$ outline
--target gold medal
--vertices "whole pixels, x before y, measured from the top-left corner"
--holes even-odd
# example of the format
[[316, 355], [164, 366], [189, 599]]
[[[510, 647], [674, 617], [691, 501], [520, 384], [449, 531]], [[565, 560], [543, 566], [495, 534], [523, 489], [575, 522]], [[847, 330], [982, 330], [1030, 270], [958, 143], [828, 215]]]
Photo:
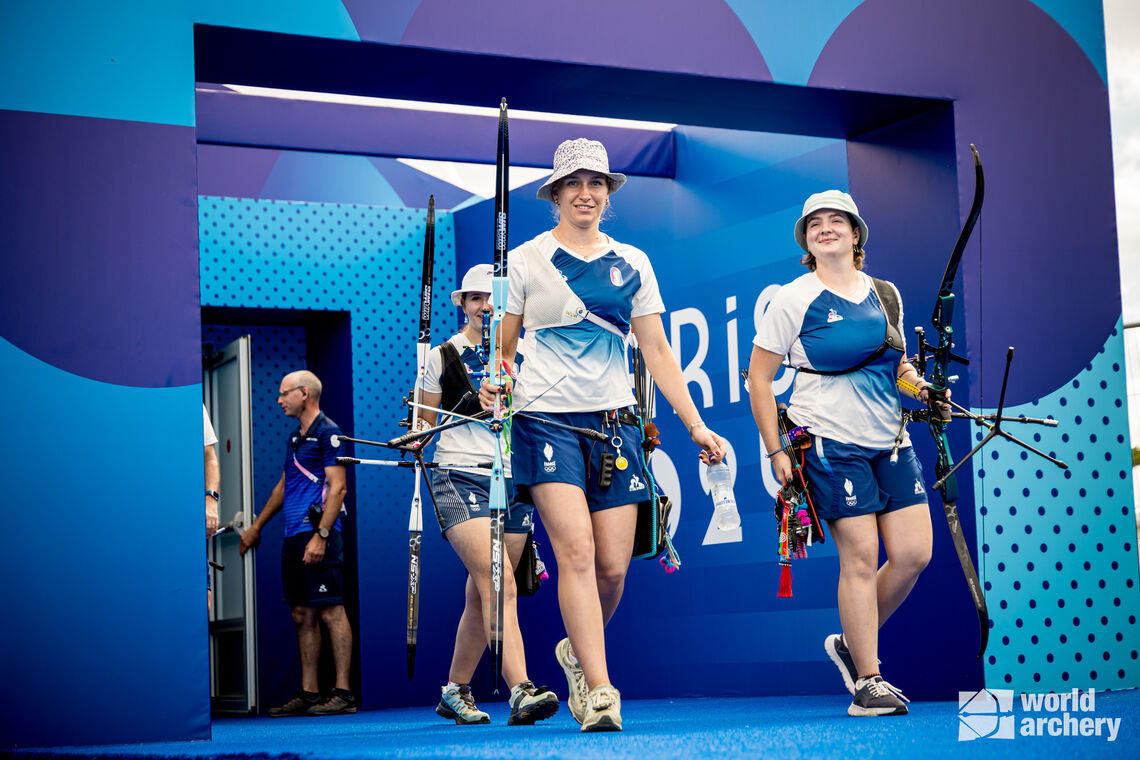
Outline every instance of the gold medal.
[[628, 460], [623, 456], [618, 456], [615, 461], [615, 465], [618, 470], [624, 471], [628, 466]]

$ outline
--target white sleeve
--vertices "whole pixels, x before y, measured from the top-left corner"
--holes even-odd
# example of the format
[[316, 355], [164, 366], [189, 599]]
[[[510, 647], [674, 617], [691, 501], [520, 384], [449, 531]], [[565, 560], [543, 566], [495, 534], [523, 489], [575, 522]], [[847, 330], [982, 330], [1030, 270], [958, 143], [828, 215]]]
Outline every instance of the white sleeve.
[[431, 393], [440, 393], [442, 389], [440, 381], [442, 372], [442, 359], [440, 346], [435, 346], [429, 351], [425, 365], [425, 370], [423, 379], [419, 386], [424, 392]]
[[753, 343], [757, 347], [782, 356], [787, 355], [798, 335], [803, 316], [798, 321], [787, 298], [780, 297], [789, 291], [786, 285], [770, 301], [760, 321]]
[[505, 311], [510, 314], [523, 315], [526, 296], [526, 284], [528, 273], [525, 258], [522, 254], [522, 245], [508, 253], [508, 296]]
[[212, 425], [205, 407], [204, 403], [202, 408], [203, 412], [204, 440], [204, 446], [211, 446], [218, 443], [218, 439]]
[[663, 313], [665, 309], [654, 270], [647, 256], [639, 250], [640, 258], [637, 267], [641, 280], [641, 286], [634, 295], [631, 310], [631, 318]]

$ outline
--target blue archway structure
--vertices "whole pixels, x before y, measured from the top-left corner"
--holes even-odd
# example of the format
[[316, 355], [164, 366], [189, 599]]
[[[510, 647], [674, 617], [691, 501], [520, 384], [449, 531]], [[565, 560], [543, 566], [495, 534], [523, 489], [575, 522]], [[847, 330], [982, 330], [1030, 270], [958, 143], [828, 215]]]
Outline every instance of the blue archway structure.
[[[39, 624], [6, 628], [0, 642], [23, 655], [13, 667], [12, 687], [26, 696], [6, 719], [5, 746], [201, 738], [209, 735], [205, 626], [201, 614], [197, 431], [201, 306], [332, 309], [380, 319], [347, 293], [261, 304], [238, 294], [270, 281], [243, 270], [225, 294], [198, 279], [206, 267], [251, 254], [223, 245], [201, 253], [195, 150], [327, 151], [366, 159], [395, 191], [382, 205], [416, 207], [389, 159], [403, 154], [468, 159], [479, 154], [480, 124], [441, 120], [447, 144], [415, 123], [370, 130], [366, 113], [337, 110], [336, 129], [316, 129], [328, 109], [256, 114], [217, 91], [194, 98], [194, 80], [484, 105], [506, 95], [514, 108], [667, 121], [677, 129], [619, 152], [637, 176], [619, 196], [612, 233], [651, 252], [662, 283], [675, 350], [694, 368], [692, 388], [708, 420], [735, 443], [740, 492], [762, 493], [762, 464], [736, 372], [765, 289], [799, 272], [789, 230], [807, 193], [829, 186], [849, 188], [876, 232], [868, 267], [900, 285], [910, 326], [922, 324], [971, 192], [968, 142], [981, 148], [990, 181], [980, 234], [964, 260], [958, 334], [972, 364], [954, 392], [976, 409], [994, 405], [1005, 345], [1018, 346], [1008, 404], [1064, 423], [1037, 443], [1074, 464], [1068, 475], [1049, 472], [1005, 449], [987, 452], [965, 484], [963, 519], [991, 597], [992, 643], [986, 662], [975, 662], [972, 612], [944, 531], [936, 522], [936, 559], [882, 639], [894, 672], [912, 674], [908, 694], [944, 698], [959, 688], [1135, 687], [1136, 568], [1120, 333], [1120, 311], [1100, 9], [1058, 1], [814, 2], [810, 25], [775, 2], [615, 2], [604, 23], [526, 2], [415, 0], [383, 4], [329, 1], [276, 3], [272, 15], [254, 3], [103, 4], [63, 19], [30, 3], [6, 9], [0, 33], [0, 125], [7, 177], [0, 212], [9, 269], [0, 291], [0, 349], [19, 398], [1, 457], [11, 469], [12, 504], [40, 506], [48, 524], [9, 553], [7, 568], [25, 578], [12, 600]], [[834, 627], [835, 557], [824, 551], [797, 570], [797, 597], [777, 604], [766, 496], [745, 505], [745, 542], [704, 546], [704, 494], [689, 464], [680, 466], [683, 573], [671, 578], [637, 566], [610, 640], [628, 696], [817, 691], [830, 676], [813, 639]], [[359, 510], [362, 680], [366, 706], [427, 702], [437, 680], [424, 664], [412, 685], [398, 678], [399, 626], [388, 622], [385, 603], [402, 595], [399, 542], [386, 546], [400, 515], [371, 519]], [[370, 345], [353, 345], [356, 434], [382, 429], [393, 409], [360, 403], [392, 375], [407, 379], [409, 362]], [[457, 271], [480, 259], [491, 236], [477, 202], [450, 215]], [[538, 233], [549, 219], [529, 186], [512, 198], [512, 244]], [[159, 673], [169, 695], [128, 715], [93, 697], [108, 682], [128, 693], [145, 693]], [[263, 176], [211, 174], [255, 213], [271, 202], [258, 196], [277, 156], [261, 156]], [[558, 639], [553, 593], [521, 611], [538, 653]], [[536, 166], [563, 135], [518, 125], [519, 154]], [[401, 492], [398, 478], [361, 476], [358, 501]], [[667, 416], [661, 425], [675, 463], [688, 458], [679, 427]], [[427, 593], [444, 594], [452, 568], [442, 557]], [[415, 239], [415, 213], [397, 208], [386, 215]], [[29, 708], [37, 694], [56, 706], [51, 718]], [[954, 449], [965, 451], [973, 431], [957, 429]], [[353, 198], [277, 198], [344, 203]]]

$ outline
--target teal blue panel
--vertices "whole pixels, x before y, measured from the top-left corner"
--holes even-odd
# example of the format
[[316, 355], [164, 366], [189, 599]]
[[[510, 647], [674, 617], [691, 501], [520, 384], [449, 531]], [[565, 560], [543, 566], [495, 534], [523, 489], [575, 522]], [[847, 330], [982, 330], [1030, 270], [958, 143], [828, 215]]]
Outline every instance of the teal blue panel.
[[863, 0], [815, 0], [808, 8], [805, 4], [776, 0], [725, 0], [726, 4], [734, 11], [749, 32], [768, 65], [774, 82], [802, 85], [807, 83], [818, 56], [835, 30]]
[[277, 200], [302, 200], [332, 203], [358, 203], [399, 208], [406, 205], [384, 176], [368, 158], [359, 156], [282, 150], [262, 189], [260, 196]]
[[350, 15], [339, 0], [197, 0], [194, 16], [194, 23], [348, 40], [360, 40]]
[[1105, 25], [1102, 3], [1085, 0], [1031, 0], [1048, 14], [1069, 33], [1089, 58], [1103, 80], [1107, 83], [1106, 64]]
[[195, 24], [211, 24], [215, 26], [232, 26], [238, 28], [254, 28], [263, 32], [281, 32], [285, 34], [303, 34], [307, 36], [323, 36], [336, 40], [360, 40], [348, 12], [339, 0], [199, 0], [195, 3], [194, 20]]
[[191, 0], [164, 0], [161, 4], [144, 0], [110, 0], [94, 3], [67, 0], [6, 0], [0, 4], [0, 108], [16, 110], [130, 120], [188, 126], [194, 124], [194, 74]]
[[[20, 653], [6, 660], [5, 687], [21, 699], [5, 700], [4, 734], [23, 746], [209, 738], [209, 718], [203, 453], [200, 385], [157, 389], [116, 386], [83, 378], [47, 365], [0, 338], [0, 365], [19, 398], [4, 413], [9, 434], [0, 437], [9, 520], [18, 513], [26, 518], [19, 540], [8, 542], [4, 566], [17, 574], [6, 588], [6, 603], [28, 624], [0, 626], [0, 650]], [[125, 711], [121, 701], [98, 695], [153, 693], [161, 687], [162, 699], [138, 699]]]
[[991, 444], [973, 459], [981, 529], [980, 573], [987, 588], [989, 613], [993, 624], [985, 665], [987, 687], [1039, 692], [1077, 688], [1116, 689], [1140, 687], [1140, 668], [1134, 652], [1140, 633], [1137, 621], [1137, 537], [1133, 506], [1132, 470], [1125, 385], [1121, 322], [1091, 364], [1068, 384], [1036, 402], [1005, 410], [1006, 414], [1057, 418], [1058, 428], [1006, 424], [1008, 430], [1044, 451], [1064, 456], [1071, 469], [1064, 471], [1010, 443]]

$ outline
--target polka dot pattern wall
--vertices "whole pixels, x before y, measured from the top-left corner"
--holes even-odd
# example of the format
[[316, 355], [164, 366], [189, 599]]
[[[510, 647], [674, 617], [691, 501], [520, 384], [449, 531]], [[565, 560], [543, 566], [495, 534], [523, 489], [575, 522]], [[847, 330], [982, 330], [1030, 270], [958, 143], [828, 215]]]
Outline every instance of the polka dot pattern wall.
[[1011, 432], [1044, 451], [1067, 460], [1070, 469], [1064, 471], [1011, 443], [991, 444], [974, 459], [982, 538], [980, 561], [992, 626], [986, 661], [986, 685], [1040, 693], [1051, 690], [1129, 688], [1140, 686], [1140, 629], [1136, 616], [1140, 601], [1128, 434], [1128, 416], [1122, 399], [1124, 358], [1120, 323], [1112, 336], [1090, 364], [1072, 381], [1040, 401], [1007, 410], [1006, 414], [1057, 418], [1058, 428], [1011, 426]]
[[[404, 431], [395, 424], [405, 413], [401, 398], [413, 384], [425, 220], [424, 210], [335, 203], [307, 203], [206, 196], [199, 197], [201, 290], [202, 306], [333, 311], [349, 312], [351, 325], [354, 421], [336, 420], [350, 433], [361, 438], [386, 440]], [[392, 468], [358, 467], [356, 473], [357, 536], [362, 597], [367, 594], [369, 579], [387, 578], [394, 574], [380, 567], [381, 552], [401, 546], [406, 556], [410, 475]], [[453, 219], [449, 214], [437, 214], [431, 338], [436, 344], [458, 330], [458, 314], [448, 295], [456, 287]], [[362, 447], [359, 453], [376, 458], [396, 458], [384, 450]], [[362, 621], [373, 609], [361, 599]], [[258, 342], [253, 343], [254, 362], [258, 362]], [[429, 505], [424, 525], [433, 523]]]

